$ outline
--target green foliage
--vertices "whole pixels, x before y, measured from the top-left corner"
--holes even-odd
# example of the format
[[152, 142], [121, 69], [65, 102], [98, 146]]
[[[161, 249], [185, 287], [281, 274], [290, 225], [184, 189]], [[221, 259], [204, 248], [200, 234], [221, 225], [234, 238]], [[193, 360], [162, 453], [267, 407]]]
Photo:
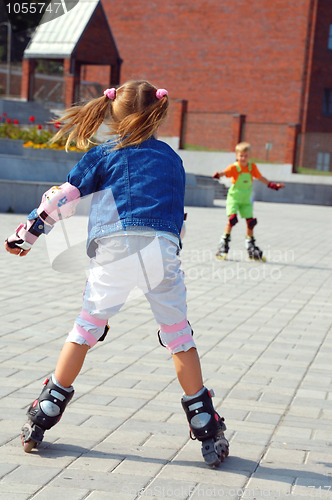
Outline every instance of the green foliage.
[[53, 61], [41, 59], [39, 59], [38, 61], [37, 59], [36, 73], [46, 74], [51, 75], [58, 75], [62, 76], [63, 74], [63, 65], [62, 61]]
[[22, 127], [17, 124], [10, 122], [10, 123], [6, 121], [0, 124], [0, 138], [17, 139], [15, 140], [31, 141], [37, 144], [47, 143], [54, 135], [55, 131], [52, 132], [50, 128], [48, 129], [39, 129], [37, 125], [31, 126]]
[[332, 172], [330, 171], [323, 171], [309, 168], [303, 167], [299, 167], [296, 169], [296, 173], [306, 175], [312, 175], [331, 176], [332, 174]]
[[[24, 147], [30, 147], [42, 149], [46, 148], [55, 149], [65, 149], [67, 137], [63, 137], [51, 145], [50, 141], [54, 136], [61, 125], [59, 122], [47, 125], [41, 125], [35, 124], [35, 119], [32, 115], [29, 119], [32, 125], [20, 125], [17, 120], [8, 118], [5, 112], [0, 118], [0, 138], [19, 140], [24, 141]], [[71, 151], [80, 151], [73, 142], [68, 149]], [[93, 138], [89, 150], [98, 142]]]

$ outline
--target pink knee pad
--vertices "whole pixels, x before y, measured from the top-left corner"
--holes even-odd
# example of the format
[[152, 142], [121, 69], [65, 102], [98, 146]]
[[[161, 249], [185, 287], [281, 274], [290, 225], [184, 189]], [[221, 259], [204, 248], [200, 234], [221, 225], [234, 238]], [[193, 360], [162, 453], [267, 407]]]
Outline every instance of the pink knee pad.
[[171, 325], [160, 325], [160, 329], [158, 332], [159, 340], [162, 346], [166, 347], [171, 354], [188, 351], [192, 347], [197, 348], [193, 339], [193, 332], [186, 318], [184, 320], [179, 323]]
[[67, 337], [67, 341], [76, 343], [90, 345], [88, 346], [92, 347], [99, 341], [101, 341], [105, 338], [109, 328], [107, 324], [107, 320], [101, 319], [96, 318], [92, 316], [86, 311], [83, 308], [75, 323], [73, 328]]

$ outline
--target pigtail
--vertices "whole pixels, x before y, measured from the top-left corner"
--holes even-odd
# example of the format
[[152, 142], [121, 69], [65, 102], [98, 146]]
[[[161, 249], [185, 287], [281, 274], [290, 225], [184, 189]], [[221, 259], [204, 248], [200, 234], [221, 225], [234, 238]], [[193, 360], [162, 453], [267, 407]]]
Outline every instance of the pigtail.
[[[151, 138], [166, 117], [169, 103], [167, 89], [157, 89], [150, 83], [146, 81], [130, 81], [118, 88], [106, 89], [102, 97], [94, 99], [83, 105], [74, 106], [66, 110], [60, 120], [62, 126], [50, 142], [54, 143], [66, 135], [66, 151], [73, 141], [79, 149], [86, 149], [92, 143], [91, 139], [109, 113], [111, 120], [109, 124], [111, 131], [111, 135], [117, 135], [117, 140], [113, 149], [119, 149], [130, 146], [137, 146], [147, 139]], [[58, 119], [52, 122], [57, 123]]]
[[140, 82], [127, 82], [126, 88], [118, 89], [117, 94], [117, 98], [113, 101], [111, 111], [114, 122], [109, 124], [113, 132], [119, 139], [114, 149], [119, 149], [129, 146], [136, 146], [148, 139], [154, 134], [166, 117], [169, 104], [167, 93], [164, 89], [158, 89], [165, 91], [161, 95], [157, 93], [156, 88], [146, 81]]
[[[102, 97], [94, 99], [83, 105], [74, 106], [66, 110], [60, 120], [61, 127], [59, 130], [51, 140], [52, 144], [67, 135], [66, 146], [67, 151], [72, 142], [75, 142], [77, 147], [84, 150], [92, 143], [91, 139], [98, 129], [104, 120], [109, 110], [109, 100], [107, 96], [102, 96]], [[59, 120], [54, 120], [53, 123], [58, 123]]]
[[114, 149], [119, 149], [128, 146], [136, 146], [150, 138], [157, 130], [165, 118], [168, 107], [168, 100], [166, 97], [157, 102], [140, 113], [134, 113], [126, 117], [119, 123], [115, 123], [111, 124], [114, 131], [119, 137], [120, 140]]

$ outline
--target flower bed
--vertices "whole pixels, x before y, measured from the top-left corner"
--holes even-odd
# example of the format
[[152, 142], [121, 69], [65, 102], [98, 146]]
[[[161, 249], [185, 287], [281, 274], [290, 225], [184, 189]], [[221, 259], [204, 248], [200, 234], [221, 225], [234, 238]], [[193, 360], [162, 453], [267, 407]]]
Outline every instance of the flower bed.
[[[66, 137], [52, 144], [50, 142], [57, 130], [61, 125], [60, 121], [47, 125], [43, 125], [37, 124], [36, 125], [34, 115], [29, 118], [31, 125], [20, 125], [17, 119], [9, 118], [5, 112], [0, 117], [0, 138], [23, 141], [23, 147], [26, 148], [42, 149], [61, 150], [65, 150]], [[73, 144], [67, 149], [70, 151], [83, 152]]]

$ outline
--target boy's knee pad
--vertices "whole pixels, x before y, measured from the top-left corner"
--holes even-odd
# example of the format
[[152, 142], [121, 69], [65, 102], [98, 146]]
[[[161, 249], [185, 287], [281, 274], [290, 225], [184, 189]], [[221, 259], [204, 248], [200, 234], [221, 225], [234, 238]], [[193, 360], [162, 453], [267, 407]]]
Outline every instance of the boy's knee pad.
[[229, 219], [229, 222], [232, 227], [236, 225], [238, 222], [237, 214], [233, 214], [231, 215], [230, 215], [228, 219]]
[[249, 229], [253, 229], [253, 228], [257, 223], [257, 219], [255, 218], [248, 218], [247, 220], [246, 218], [247, 226]]
[[160, 325], [160, 329], [158, 332], [159, 341], [162, 346], [167, 348], [171, 354], [175, 354], [179, 352], [185, 352], [192, 348], [197, 348], [193, 339], [193, 331], [190, 326], [190, 325], [186, 319], [181, 322], [173, 325]]

